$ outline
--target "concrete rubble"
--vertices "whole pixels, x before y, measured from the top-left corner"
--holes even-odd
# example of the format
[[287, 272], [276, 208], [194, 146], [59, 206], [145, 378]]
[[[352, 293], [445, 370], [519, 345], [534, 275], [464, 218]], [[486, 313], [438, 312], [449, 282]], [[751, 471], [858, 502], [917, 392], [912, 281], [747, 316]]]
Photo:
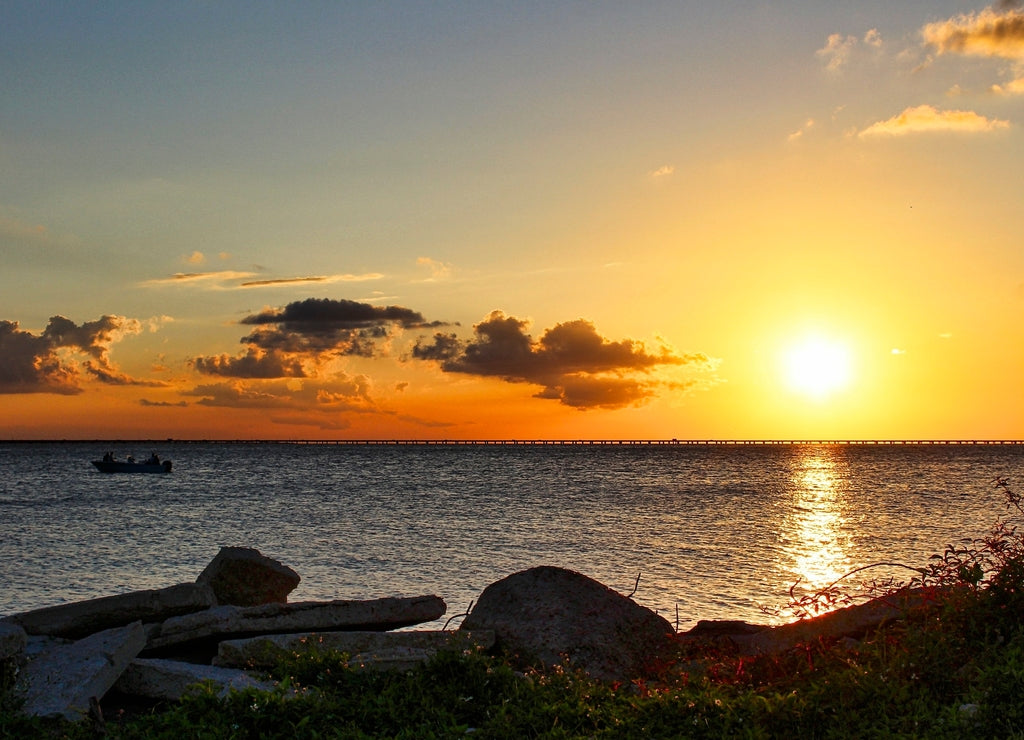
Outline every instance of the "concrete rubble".
[[274, 686], [236, 668], [196, 662], [195, 642], [215, 645], [225, 639], [316, 631], [329, 642], [337, 632], [374, 630], [373, 650], [360, 653], [360, 662], [383, 669], [404, 670], [414, 666], [446, 645], [446, 638], [410, 638], [411, 632], [387, 632], [439, 619], [448, 609], [440, 596], [392, 597], [360, 601], [352, 600], [286, 603], [286, 597], [300, 581], [296, 572], [252, 549], [224, 547], [193, 583], [108, 596], [33, 610], [0, 618], [0, 663], [18, 676], [13, 689], [28, 715], [79, 720], [102, 712], [101, 700], [113, 688], [120, 694], [147, 700], [175, 701], [198, 682], [211, 682], [220, 695], [236, 689], [274, 690]]

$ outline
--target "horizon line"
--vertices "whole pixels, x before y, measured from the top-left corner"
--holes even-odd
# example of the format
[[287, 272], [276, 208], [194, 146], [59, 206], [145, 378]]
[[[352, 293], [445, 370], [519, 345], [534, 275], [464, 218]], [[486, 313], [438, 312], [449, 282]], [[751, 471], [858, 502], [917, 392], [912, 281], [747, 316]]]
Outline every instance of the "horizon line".
[[371, 438], [349, 439], [303, 438], [169, 438], [92, 438], [8, 439], [0, 440], [0, 444], [94, 443], [116, 444], [283, 444], [319, 446], [571, 446], [692, 446], [737, 445], [763, 446], [778, 445], [848, 445], [852, 446], [947, 445], [1024, 445], [1024, 439], [971, 439], [961, 438], [939, 439], [871, 438], [854, 439], [840, 438], [775, 438], [736, 438], [684, 439], [674, 438], [628, 439], [589, 439], [497, 438], [481, 439]]

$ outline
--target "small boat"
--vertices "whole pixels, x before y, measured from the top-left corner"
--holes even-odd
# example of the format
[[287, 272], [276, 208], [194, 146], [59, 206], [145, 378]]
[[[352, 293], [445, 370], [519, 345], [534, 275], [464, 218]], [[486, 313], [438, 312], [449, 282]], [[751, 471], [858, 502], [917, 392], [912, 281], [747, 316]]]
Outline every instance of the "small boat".
[[103, 460], [93, 460], [92, 464], [100, 471], [106, 473], [170, 473], [172, 468], [172, 463], [169, 459], [161, 461], [154, 457], [140, 463], [130, 457], [125, 461], [116, 460], [111, 456], [105, 456]]

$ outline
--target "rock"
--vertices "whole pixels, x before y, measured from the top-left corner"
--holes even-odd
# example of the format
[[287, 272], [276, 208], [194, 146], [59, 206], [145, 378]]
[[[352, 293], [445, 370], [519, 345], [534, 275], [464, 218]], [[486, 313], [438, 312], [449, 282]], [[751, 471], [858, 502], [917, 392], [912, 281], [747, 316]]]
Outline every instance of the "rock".
[[494, 645], [495, 637], [493, 631], [423, 631], [371, 632], [365, 631], [321, 632], [262, 636], [220, 642], [214, 665], [241, 668], [269, 668], [285, 658], [307, 651], [335, 651], [349, 654], [351, 665], [384, 668], [406, 668], [426, 660], [441, 650], [489, 649]]
[[738, 634], [731, 637], [742, 651], [752, 654], [761, 654], [782, 652], [802, 643], [814, 642], [820, 639], [858, 638], [881, 627], [885, 623], [904, 617], [909, 610], [926, 606], [936, 597], [932, 591], [921, 589], [904, 589], [888, 596], [877, 598], [865, 603], [843, 608], [814, 617], [764, 629], [753, 634]]
[[393, 597], [362, 601], [339, 600], [326, 602], [300, 602], [289, 604], [278, 603], [247, 607], [220, 606], [196, 613], [168, 619], [149, 635], [147, 650], [157, 650], [192, 641], [210, 638], [224, 639], [269, 634], [317, 631], [386, 630], [418, 624], [440, 618], [446, 611], [445, 601], [436, 596]]
[[288, 594], [296, 588], [300, 581], [298, 573], [277, 561], [261, 554], [257, 549], [238, 547], [222, 547], [218, 554], [202, 572], [195, 582], [209, 585], [213, 590], [219, 605], [253, 606], [267, 603], [286, 602]]
[[231, 690], [242, 690], [251, 688], [263, 691], [271, 691], [275, 688], [273, 683], [258, 680], [243, 671], [230, 668], [198, 665], [171, 660], [137, 658], [129, 664], [114, 686], [116, 690], [126, 694], [154, 699], [175, 701], [181, 698], [191, 686], [201, 682], [213, 682], [219, 696], [223, 697]]
[[0, 661], [12, 660], [16, 660], [24, 653], [27, 642], [27, 634], [23, 628], [17, 624], [5, 622], [0, 622]]
[[538, 661], [548, 665], [560, 664], [566, 656], [574, 666], [585, 670], [594, 677], [607, 680], [629, 680], [646, 675], [675, 644], [673, 626], [662, 617], [596, 581], [573, 571], [555, 567], [543, 566], [516, 573], [487, 587], [459, 629], [494, 631], [498, 647], [531, 662]]
[[29, 635], [45, 635], [76, 639], [104, 630], [126, 625], [136, 621], [161, 621], [167, 618], [211, 608], [215, 602], [213, 591], [206, 585], [187, 583], [160, 589], [139, 591], [42, 608], [5, 617], [2, 621], [20, 625]]
[[61, 717], [71, 721], [82, 719], [89, 713], [90, 700], [100, 700], [145, 645], [145, 633], [140, 622], [136, 622], [130, 625], [103, 631], [69, 644], [59, 646], [29, 661], [19, 675], [15, 690], [26, 701], [21, 711], [32, 716]]

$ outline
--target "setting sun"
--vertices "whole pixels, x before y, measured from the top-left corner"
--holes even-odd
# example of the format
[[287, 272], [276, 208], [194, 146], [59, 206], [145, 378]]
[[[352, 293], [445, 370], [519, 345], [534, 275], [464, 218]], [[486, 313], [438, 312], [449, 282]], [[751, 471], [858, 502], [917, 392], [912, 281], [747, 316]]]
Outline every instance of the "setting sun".
[[847, 346], [839, 342], [816, 336], [804, 338], [789, 346], [782, 355], [783, 375], [786, 384], [791, 390], [815, 399], [822, 399], [848, 386], [852, 378], [850, 352]]

